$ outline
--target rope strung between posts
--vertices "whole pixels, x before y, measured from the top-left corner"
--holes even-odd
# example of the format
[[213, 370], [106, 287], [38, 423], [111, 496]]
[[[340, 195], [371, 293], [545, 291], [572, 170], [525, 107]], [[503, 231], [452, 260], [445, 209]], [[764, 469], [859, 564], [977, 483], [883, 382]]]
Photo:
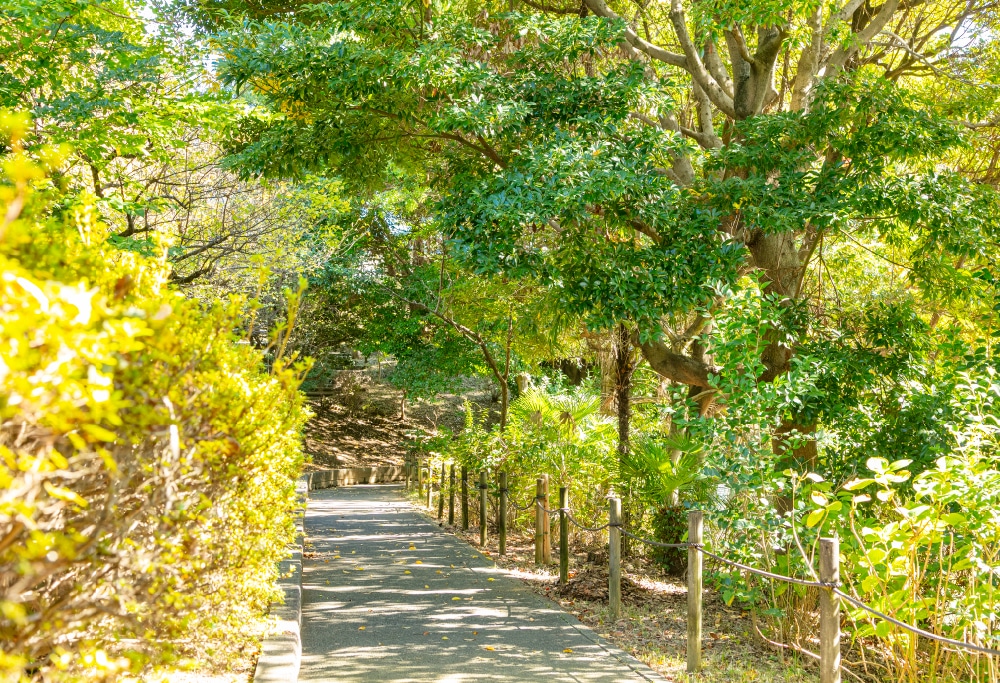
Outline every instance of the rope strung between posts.
[[522, 507], [517, 505], [512, 501], [508, 500], [508, 505], [518, 511], [526, 511], [531, 509], [535, 507], [538, 498], [537, 496], [526, 506]]
[[569, 521], [577, 527], [586, 531], [596, 532], [601, 531], [610, 527], [610, 524], [605, 524], [599, 527], [592, 528], [585, 526], [578, 521], [567, 511], [566, 516]]
[[[703, 554], [729, 565], [754, 574], [790, 583], [807, 586], [827, 588], [836, 588], [835, 585], [817, 581], [813, 581], [772, 573], [733, 561], [706, 550], [703, 545], [694, 543], [663, 543], [640, 537], [622, 528], [620, 532], [631, 538], [648, 545], [665, 548], [696, 548]], [[618, 524], [613, 526], [622, 527]]]
[[[701, 547], [700, 545], [687, 543], [663, 543], [640, 537], [630, 532], [623, 528], [619, 530], [626, 536], [638, 541], [652, 546], [664, 548], [678, 548]], [[614, 525], [620, 527], [622, 525]]]
[[941, 636], [893, 618], [875, 609], [844, 592], [834, 583], [806, 580], [777, 574], [736, 562], [706, 550], [701, 544], [679, 543], [671, 544], [661, 543], [639, 537], [621, 528], [622, 533], [640, 542], [659, 547], [675, 548], [694, 547], [704, 554], [723, 563], [760, 576], [794, 584], [828, 589], [851, 604], [881, 619], [920, 636], [955, 647], [993, 656], [1000, 656], [1000, 650], [985, 647]]
[[833, 592], [850, 603], [868, 612], [877, 617], [920, 636], [956, 647], [993, 656], [1000, 656], [1000, 650], [984, 647], [938, 635], [915, 626], [906, 623], [886, 615], [845, 593], [838, 588], [834, 587]]
[[699, 546], [699, 551], [703, 554], [713, 558], [726, 564], [757, 575], [789, 583], [800, 585], [823, 588], [836, 589], [837, 584], [796, 578], [769, 572], [736, 562], [715, 554]]
[[575, 526], [585, 531], [596, 532], [615, 527], [624, 535], [637, 541], [651, 546], [663, 548], [695, 548], [701, 553], [724, 564], [755, 575], [797, 585], [827, 589], [854, 606], [867, 612], [878, 618], [922, 637], [958, 648], [987, 655], [1000, 657], [1000, 649], [994, 649], [942, 636], [896, 619], [881, 612], [840, 590], [838, 583], [802, 579], [773, 573], [731, 560], [707, 550], [702, 544], [685, 542], [681, 543], [663, 543], [638, 536], [628, 531], [619, 523], [609, 523], [596, 527], [587, 527], [571, 516], [569, 508], [560, 508], [550, 509], [541, 504], [542, 496], [535, 496], [531, 503], [523, 507], [508, 503], [518, 511], [526, 511], [538, 506], [547, 514], [562, 513]]

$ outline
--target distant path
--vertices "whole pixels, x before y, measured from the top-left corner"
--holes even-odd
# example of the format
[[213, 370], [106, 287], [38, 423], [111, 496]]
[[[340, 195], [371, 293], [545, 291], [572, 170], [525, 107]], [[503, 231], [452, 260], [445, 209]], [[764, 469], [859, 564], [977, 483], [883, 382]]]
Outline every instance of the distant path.
[[303, 655], [299, 681], [341, 683], [386, 681], [459, 683], [464, 681], [629, 682], [666, 680], [632, 658], [604, 642], [580, 622], [507, 575], [469, 545], [444, 532], [402, 498], [397, 485], [369, 485], [312, 491], [305, 522], [307, 543], [303, 575]]

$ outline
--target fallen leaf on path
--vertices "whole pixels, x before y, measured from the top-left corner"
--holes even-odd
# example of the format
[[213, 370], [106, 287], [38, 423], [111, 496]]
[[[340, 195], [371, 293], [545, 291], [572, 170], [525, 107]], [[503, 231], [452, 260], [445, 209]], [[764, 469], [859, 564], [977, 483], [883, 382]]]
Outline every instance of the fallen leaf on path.
[[448, 640], [448, 637], [443, 635], [442, 640]]
[[404, 574], [411, 574], [411, 571], [409, 570], [405, 570]]
[[362, 631], [365, 630], [366, 630], [366, 626], [361, 626], [357, 629]]
[[495, 651], [495, 648], [492, 646], [485, 646], [484, 649], [488, 651]]
[[565, 653], [573, 653], [573, 651], [571, 648], [567, 648], [562, 651]]
[[453, 601], [459, 601], [463, 598], [457, 596], [452, 598]]

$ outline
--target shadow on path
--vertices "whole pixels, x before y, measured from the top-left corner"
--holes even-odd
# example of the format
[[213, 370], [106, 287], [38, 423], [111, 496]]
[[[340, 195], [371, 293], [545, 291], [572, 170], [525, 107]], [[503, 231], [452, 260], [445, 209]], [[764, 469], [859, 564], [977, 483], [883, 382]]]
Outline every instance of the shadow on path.
[[398, 485], [371, 485], [312, 491], [306, 517], [306, 546], [303, 581], [303, 655], [299, 681], [350, 683], [364, 681], [430, 682], [505, 681], [601, 682], [664, 681], [656, 673], [606, 643], [574, 618], [520, 584], [467, 544], [441, 530], [400, 497]]

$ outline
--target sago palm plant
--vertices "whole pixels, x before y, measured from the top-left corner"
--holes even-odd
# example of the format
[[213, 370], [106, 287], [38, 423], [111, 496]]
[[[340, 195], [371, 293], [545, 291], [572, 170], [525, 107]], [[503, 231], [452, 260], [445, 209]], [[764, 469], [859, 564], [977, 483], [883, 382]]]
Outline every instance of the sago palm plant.
[[[702, 446], [682, 433], [665, 436], [650, 435], [636, 440], [627, 455], [623, 457], [620, 464], [622, 478], [632, 484], [643, 500], [654, 508], [653, 527], [656, 540], [665, 543], [677, 543], [682, 540], [687, 527], [683, 502], [705, 502], [714, 495], [716, 479], [705, 472], [704, 466], [705, 454]], [[653, 552], [655, 559], [672, 573], [679, 574], [685, 568], [686, 554], [682, 549], [655, 548]]]

